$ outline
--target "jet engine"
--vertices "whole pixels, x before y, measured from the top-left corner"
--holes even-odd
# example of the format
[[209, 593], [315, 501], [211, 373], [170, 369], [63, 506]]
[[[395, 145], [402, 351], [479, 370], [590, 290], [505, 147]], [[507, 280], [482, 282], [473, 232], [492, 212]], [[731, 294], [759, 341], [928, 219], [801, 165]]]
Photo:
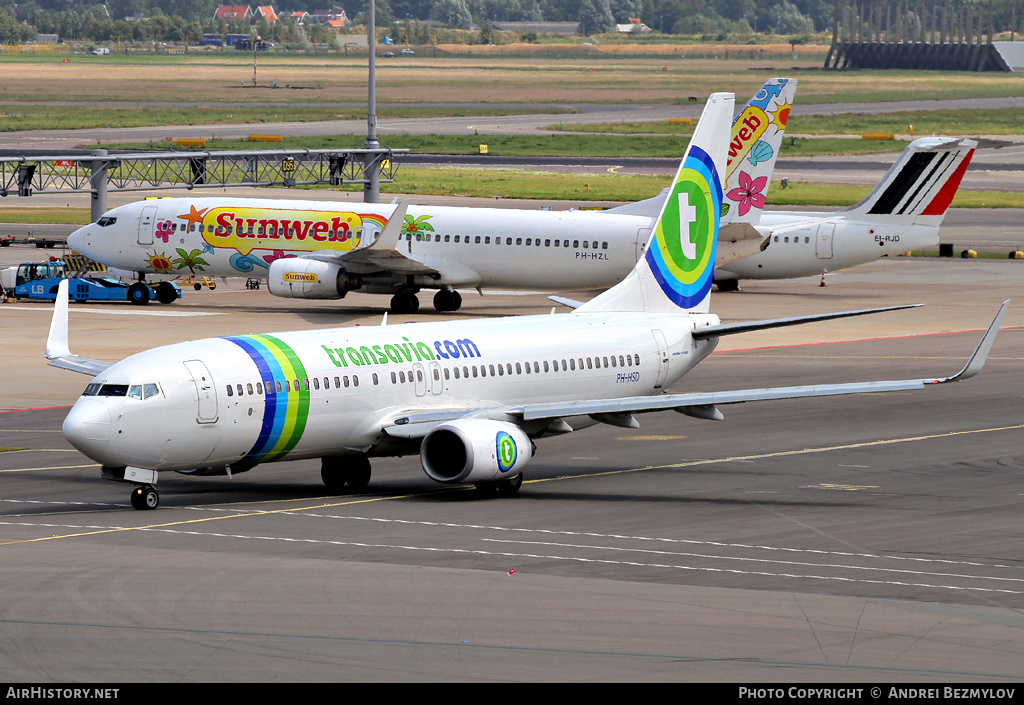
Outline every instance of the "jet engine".
[[511, 479], [520, 474], [533, 455], [533, 445], [528, 436], [515, 424], [485, 419], [464, 418], [441, 424], [425, 436], [421, 448], [421, 464], [428, 477], [440, 483], [472, 483]]
[[336, 264], [308, 258], [289, 258], [275, 259], [270, 265], [268, 275], [268, 288], [273, 295], [286, 298], [323, 299], [334, 299], [343, 298], [347, 292], [362, 287], [361, 277], [350, 273]]

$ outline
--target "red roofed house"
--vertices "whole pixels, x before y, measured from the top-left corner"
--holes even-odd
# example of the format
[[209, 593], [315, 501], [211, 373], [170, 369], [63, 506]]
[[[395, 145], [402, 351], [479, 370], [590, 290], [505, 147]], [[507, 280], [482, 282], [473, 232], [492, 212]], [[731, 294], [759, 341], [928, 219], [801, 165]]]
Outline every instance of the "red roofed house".
[[222, 5], [217, 8], [215, 15], [216, 19], [224, 21], [235, 19], [251, 19], [251, 12], [249, 6], [245, 5], [234, 6], [228, 5]]
[[258, 6], [254, 15], [261, 17], [267, 21], [270, 25], [276, 24], [278, 18], [272, 6]]

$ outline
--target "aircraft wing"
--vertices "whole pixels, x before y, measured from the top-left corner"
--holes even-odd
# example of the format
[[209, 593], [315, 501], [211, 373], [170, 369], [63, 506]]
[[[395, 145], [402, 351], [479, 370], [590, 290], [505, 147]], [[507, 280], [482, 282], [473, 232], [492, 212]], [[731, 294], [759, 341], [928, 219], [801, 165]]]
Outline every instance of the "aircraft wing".
[[724, 418], [717, 406], [726, 404], [787, 399], [916, 390], [931, 385], [960, 381], [975, 376], [983, 367], [1008, 306], [1008, 300], [1002, 305], [968, 362], [957, 374], [943, 378], [925, 378], [751, 389], [717, 392], [707, 392], [540, 403], [501, 408], [471, 408], [415, 413], [396, 414], [387, 420], [384, 430], [390, 435], [406, 438], [422, 437], [438, 424], [465, 416], [500, 416], [524, 422], [547, 420], [555, 421], [567, 417], [589, 416], [595, 420], [613, 425], [632, 427], [639, 426], [631, 414], [670, 410], [703, 419], [720, 420]]
[[59, 285], [45, 351], [45, 355], [49, 365], [75, 372], [92, 376], [96, 376], [112, 365], [112, 363], [74, 355], [70, 352], [68, 340], [68, 290], [69, 284], [67, 279], [63, 279]]

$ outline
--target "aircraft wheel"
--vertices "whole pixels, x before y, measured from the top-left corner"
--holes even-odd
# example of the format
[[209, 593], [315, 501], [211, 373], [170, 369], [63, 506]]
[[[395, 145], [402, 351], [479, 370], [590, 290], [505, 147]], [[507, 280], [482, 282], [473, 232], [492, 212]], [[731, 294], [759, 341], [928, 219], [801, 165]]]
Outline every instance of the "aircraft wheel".
[[141, 282], [136, 282], [129, 286], [127, 294], [129, 300], [132, 304], [139, 305], [147, 305], [150, 301], [150, 290], [148, 286]]
[[168, 282], [162, 282], [156, 286], [156, 292], [157, 300], [162, 304], [169, 304], [174, 302], [177, 298], [177, 293], [173, 285]]
[[501, 496], [507, 497], [516, 495], [523, 484], [523, 475], [521, 474], [507, 480], [503, 480], [496, 483], [497, 487], [497, 493]]
[[322, 458], [321, 463], [321, 476], [326, 488], [333, 492], [340, 493], [346, 490], [353, 492], [361, 492], [366, 490], [371, 478], [371, 467], [368, 457], [347, 457], [345, 458]]
[[414, 314], [418, 311], [419, 305], [419, 301], [415, 293], [405, 291], [395, 294], [391, 300], [390, 308], [392, 313], [397, 314]]
[[433, 301], [433, 305], [438, 312], [449, 312], [456, 311], [461, 307], [462, 301], [461, 295], [455, 290], [449, 288], [445, 288], [439, 290], [435, 295]]
[[475, 486], [477, 493], [481, 498], [486, 499], [494, 497], [497, 491], [497, 483], [493, 482], [480, 482], [475, 484]]
[[139, 510], [149, 510], [156, 509], [159, 505], [159, 495], [153, 486], [141, 486], [132, 491], [131, 498], [131, 504], [134, 509]]

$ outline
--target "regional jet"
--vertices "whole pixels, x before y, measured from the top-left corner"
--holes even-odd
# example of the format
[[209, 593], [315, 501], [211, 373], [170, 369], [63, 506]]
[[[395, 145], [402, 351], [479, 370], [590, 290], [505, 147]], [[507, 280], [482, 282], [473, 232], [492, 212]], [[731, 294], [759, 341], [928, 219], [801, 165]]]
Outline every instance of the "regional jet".
[[1006, 309], [1005, 302], [965, 368], [949, 377], [712, 392], [669, 393], [665, 391], [712, 352], [723, 335], [903, 308], [895, 307], [723, 325], [709, 306], [734, 96], [722, 93], [710, 96], [643, 255], [622, 282], [568, 313], [489, 319], [339, 328], [213, 338], [156, 347], [113, 364], [73, 355], [68, 346], [67, 281], [61, 283], [45, 352], [52, 365], [93, 376], [65, 419], [62, 432], [73, 446], [102, 466], [102, 478], [137, 484], [131, 496], [135, 509], [154, 509], [160, 502], [155, 486], [160, 472], [233, 475], [269, 462], [320, 458], [322, 480], [333, 491], [362, 491], [370, 481], [370, 458], [418, 453], [425, 473], [440, 484], [474, 484], [482, 494], [516, 494], [540, 440], [598, 423], [635, 429], [638, 414], [668, 409], [700, 419], [722, 419], [720, 405], [787, 398], [914, 390], [968, 378], [981, 370]]

